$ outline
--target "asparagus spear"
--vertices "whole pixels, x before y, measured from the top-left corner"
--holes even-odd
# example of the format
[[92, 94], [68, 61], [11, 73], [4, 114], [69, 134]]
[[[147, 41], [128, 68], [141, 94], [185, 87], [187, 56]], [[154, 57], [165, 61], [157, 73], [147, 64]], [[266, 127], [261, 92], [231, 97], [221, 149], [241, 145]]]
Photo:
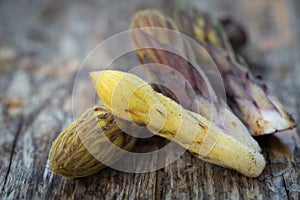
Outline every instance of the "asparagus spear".
[[[256, 141], [252, 138], [248, 130], [240, 120], [235, 116], [227, 105], [222, 99], [218, 98], [204, 73], [195, 69], [193, 65], [178, 55], [162, 49], [167, 49], [176, 53], [175, 47], [180, 47], [186, 45], [181, 37], [174, 37], [176, 35], [163, 29], [144, 28], [149, 27], [166, 28], [177, 31], [176, 25], [170, 18], [166, 17], [159, 12], [154, 10], [145, 10], [143, 11], [139, 11], [134, 17], [131, 24], [131, 28], [135, 30], [131, 36], [132, 43], [136, 50], [136, 54], [140, 62], [144, 64], [149, 63], [157, 63], [172, 67], [169, 69], [159, 69], [149, 66], [148, 69], [152, 76], [161, 83], [170, 87], [168, 90], [166, 87], [157, 86], [159, 91], [181, 104], [184, 108], [195, 111], [206, 118], [210, 120], [227, 134], [232, 136], [244, 144], [259, 151], [260, 151], [260, 148]], [[181, 81], [180, 75], [182, 75], [190, 84], [196, 95], [192, 96], [190, 90], [186, 85], [186, 81]], [[170, 88], [180, 92], [176, 97], [170, 90]], [[142, 48], [146, 46], [153, 47], [151, 48]], [[175, 69], [178, 73], [174, 73]], [[194, 105], [198, 105], [197, 109]], [[134, 29], [136, 28], [143, 28], [141, 29]]]
[[[229, 104], [237, 115], [247, 126], [255, 137], [256, 136], [267, 134], [294, 128], [296, 125], [294, 120], [291, 115], [289, 115], [283, 106], [275, 96], [271, 93], [263, 82], [254, 78], [246, 64], [239, 56], [236, 56], [220, 23], [209, 14], [193, 8], [182, 8], [182, 7], [174, 12], [174, 18], [181, 31], [195, 39], [206, 48], [214, 60], [223, 78], [226, 90], [228, 102]], [[198, 60], [199, 64], [202, 60]]]
[[[262, 155], [255, 150], [244, 145], [218, 128], [210, 123], [207, 119], [195, 113], [183, 109], [180, 105], [161, 94], [154, 91], [151, 86], [136, 76], [132, 74], [111, 70], [93, 72], [90, 74], [91, 80], [96, 90], [104, 105], [116, 116], [128, 121], [132, 121], [138, 124], [145, 124], [149, 130], [160, 136], [176, 142], [185, 148], [196, 154], [200, 158], [206, 161], [223, 166], [234, 169], [243, 174], [249, 177], [256, 177], [260, 175], [265, 166], [265, 161]], [[211, 139], [212, 144], [205, 141], [207, 137]], [[204, 153], [203, 155], [203, 149], [210, 149]]]

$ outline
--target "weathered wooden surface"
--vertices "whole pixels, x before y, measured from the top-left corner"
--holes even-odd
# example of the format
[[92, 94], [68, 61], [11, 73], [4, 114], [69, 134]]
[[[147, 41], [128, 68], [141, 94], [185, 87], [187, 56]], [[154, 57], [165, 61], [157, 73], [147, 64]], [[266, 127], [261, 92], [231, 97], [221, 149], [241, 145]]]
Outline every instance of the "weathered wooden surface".
[[[63, 127], [72, 121], [72, 102], [71, 97], [74, 75], [82, 60], [95, 45], [110, 36], [128, 28], [130, 18], [138, 8], [162, 8], [163, 3], [154, 1], [114, 1], [103, 2], [89, 1], [87, 2], [63, 3], [55, 1], [41, 5], [35, 11], [27, 12], [21, 8], [18, 12], [25, 12], [25, 17], [19, 19], [0, 18], [0, 124], [0, 199], [42, 199], [46, 198], [65, 199], [152, 199], [156, 198], [173, 199], [300, 199], [300, 150], [299, 129], [264, 137], [258, 139], [267, 160], [267, 166], [260, 178], [250, 179], [229, 170], [203, 162], [197, 159], [187, 152], [171, 165], [155, 172], [141, 174], [125, 173], [108, 168], [90, 177], [79, 179], [67, 179], [59, 177], [50, 171], [47, 159], [51, 143]], [[253, 69], [256, 74], [261, 74], [271, 89], [280, 99], [299, 123], [300, 112], [300, 13], [300, 2], [296, 0], [259, 0], [245, 1], [233, 0], [198, 1], [194, 0], [194, 4], [220, 16], [229, 15], [246, 26], [250, 37], [245, 53], [255, 65]], [[13, 7], [4, 7], [0, 1], [1, 9]]]

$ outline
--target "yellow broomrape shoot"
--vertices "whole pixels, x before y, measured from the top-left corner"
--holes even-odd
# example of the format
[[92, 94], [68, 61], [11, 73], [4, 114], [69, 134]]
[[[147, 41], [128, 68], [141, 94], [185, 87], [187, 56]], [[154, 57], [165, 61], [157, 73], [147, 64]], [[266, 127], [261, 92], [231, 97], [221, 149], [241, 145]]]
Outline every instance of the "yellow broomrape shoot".
[[125, 120], [132, 121], [140, 125], [146, 125], [149, 130], [160, 136], [176, 142], [182, 146], [195, 154], [200, 158], [211, 163], [234, 169], [239, 172], [249, 177], [256, 177], [260, 175], [265, 167], [265, 161], [263, 156], [257, 151], [241, 143], [232, 137], [225, 134], [222, 130], [215, 126], [207, 119], [197, 114], [184, 109], [177, 103], [161, 94], [154, 91], [149, 84], [132, 74], [119, 71], [109, 70], [104, 71], [92, 72], [90, 75], [92, 82], [103, 104], [112, 112], [114, 116], [121, 118]]

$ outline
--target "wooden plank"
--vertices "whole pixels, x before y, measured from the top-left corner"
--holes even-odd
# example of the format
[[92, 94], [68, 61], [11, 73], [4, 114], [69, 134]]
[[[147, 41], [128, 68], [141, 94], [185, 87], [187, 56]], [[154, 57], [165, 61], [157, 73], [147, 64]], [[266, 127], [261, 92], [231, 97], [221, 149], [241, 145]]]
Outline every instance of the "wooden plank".
[[[0, 199], [7, 199], [156, 199], [292, 199], [300, 199], [300, 148], [299, 129], [264, 137], [258, 139], [267, 160], [267, 167], [261, 176], [255, 179], [250, 179], [230, 170], [203, 162], [186, 151], [177, 161], [158, 171], [139, 174], [121, 172], [108, 168], [92, 176], [79, 179], [66, 179], [53, 174], [49, 168], [48, 153], [52, 142], [63, 127], [72, 121], [72, 106], [71, 95], [75, 71], [86, 52], [100, 40], [126, 28], [136, 9], [148, 7], [160, 7], [162, 3], [144, 1], [138, 2], [131, 0], [131, 6], [114, 0], [114, 6], [110, 7], [118, 17], [108, 19], [108, 11], [102, 7], [106, 3], [87, 5], [79, 1], [71, 6], [66, 3], [59, 4], [55, 1], [47, 8], [28, 30], [39, 29], [34, 33], [41, 36], [39, 41], [24, 41], [12, 48], [15, 54], [4, 48], [0, 49], [0, 114]], [[299, 121], [300, 111], [300, 78], [300, 30], [299, 15], [300, 3], [296, 0], [256, 0], [250, 1], [226, 0], [206, 1], [190, 1], [199, 7], [204, 8], [218, 16], [230, 15], [246, 26], [250, 37], [250, 42], [244, 52], [255, 65], [253, 69], [256, 74], [261, 74], [269, 87], [285, 105], [290, 113]], [[95, 18], [89, 15], [84, 17], [82, 22], [94, 24], [92, 27], [87, 26], [81, 38], [66, 30], [62, 30], [64, 26], [62, 19], [76, 20], [75, 14], [89, 9], [98, 13]], [[14, 36], [7, 36], [5, 45], [14, 45]], [[26, 51], [25, 44], [33, 45]], [[69, 41], [75, 38], [79, 41], [73, 43]], [[0, 32], [0, 40], [6, 34]], [[164, 140], [156, 138], [161, 144]], [[119, 2], [123, 7], [115, 6]], [[54, 57], [50, 61], [45, 58]], [[59, 47], [62, 41], [66, 43]], [[54, 45], [57, 39], [58, 46]], [[46, 50], [43, 45], [48, 45]], [[114, 21], [120, 19], [119, 23]], [[57, 53], [56, 48], [60, 49]]]

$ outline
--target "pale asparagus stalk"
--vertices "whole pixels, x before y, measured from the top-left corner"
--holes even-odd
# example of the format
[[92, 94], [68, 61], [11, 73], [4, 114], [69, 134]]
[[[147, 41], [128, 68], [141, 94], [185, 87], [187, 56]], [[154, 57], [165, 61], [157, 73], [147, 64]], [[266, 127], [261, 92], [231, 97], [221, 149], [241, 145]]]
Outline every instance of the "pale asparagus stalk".
[[[260, 151], [260, 147], [252, 137], [245, 125], [235, 116], [225, 102], [217, 97], [204, 73], [200, 74], [191, 64], [180, 56], [162, 49], [177, 51], [174, 47], [182, 48], [185, 44], [181, 37], [177, 37], [170, 32], [160, 29], [145, 28], [148, 27], [167, 28], [175, 31], [177, 30], [176, 26], [171, 19], [167, 17], [155, 10], [144, 10], [136, 13], [131, 22], [131, 29], [136, 29], [131, 36], [131, 41], [136, 50], [136, 54], [140, 62], [144, 64], [149, 63], [157, 63], [168, 66], [175, 70], [187, 80], [196, 94], [196, 96], [191, 96], [185, 81], [180, 81], [180, 77], [171, 70], [164, 69], [160, 70], [156, 68], [148, 67], [148, 70], [155, 79], [159, 82], [170, 87], [168, 90], [166, 87], [157, 86], [161, 92], [179, 103], [185, 108], [191, 110], [191, 109], [195, 110], [195, 105], [198, 105], [197, 112], [208, 119], [212, 120], [213, 123], [220, 128], [227, 134], [232, 136], [244, 144], [259, 151]], [[176, 90], [178, 92], [176, 97], [169, 89]], [[151, 46], [156, 48], [142, 48], [146, 46]]]
[[[113, 116], [106, 108], [99, 106], [95, 106], [86, 110], [82, 115], [63, 130], [52, 144], [49, 156], [50, 165], [52, 170], [58, 175], [73, 178], [88, 176], [97, 172], [106, 167], [106, 164], [112, 164], [119, 160], [123, 154], [119, 149], [114, 147], [115, 146], [127, 151], [131, 150], [134, 146], [136, 139], [133, 137], [125, 133], [117, 126]], [[119, 120], [119, 125], [128, 127], [131, 124], [123, 120]]]
[[[244, 145], [212, 124], [205, 118], [197, 114], [184, 109], [178, 104], [172, 100], [153, 90], [151, 86], [133, 74], [110, 70], [95, 72], [90, 73], [91, 80], [100, 98], [105, 106], [116, 116], [122, 119], [134, 122], [141, 125], [146, 125], [149, 130], [160, 136], [174, 141], [195, 154], [200, 158], [206, 161], [219, 165], [234, 169], [243, 174], [249, 177], [256, 177], [261, 174], [265, 166], [265, 161], [262, 155], [255, 150]], [[208, 136], [211, 142], [204, 141]]]
[[[224, 81], [227, 95], [229, 100], [228, 102], [238, 116], [247, 126], [251, 131], [251, 133], [255, 136], [263, 135], [294, 128], [296, 125], [294, 120], [291, 115], [289, 115], [283, 106], [275, 96], [269, 91], [264, 83], [254, 78], [246, 64], [239, 59], [234, 53], [223, 29], [219, 22], [207, 13], [202, 12], [194, 8], [180, 8], [174, 13], [174, 18], [181, 31], [195, 39], [206, 48], [216, 63]], [[201, 64], [201, 59], [197, 61]], [[197, 52], [197, 49], [193, 49]]]

